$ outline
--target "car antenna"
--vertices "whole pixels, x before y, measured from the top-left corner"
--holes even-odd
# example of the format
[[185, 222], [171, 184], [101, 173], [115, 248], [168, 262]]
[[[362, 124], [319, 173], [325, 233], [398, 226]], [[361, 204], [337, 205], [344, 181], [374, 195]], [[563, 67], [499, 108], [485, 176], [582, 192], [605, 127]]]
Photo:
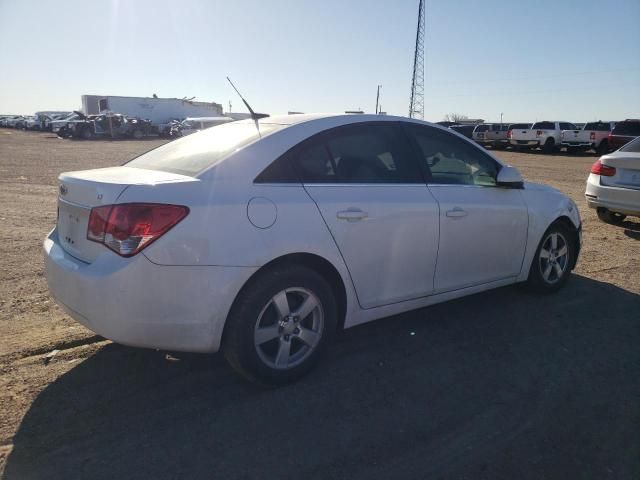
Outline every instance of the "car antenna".
[[262, 118], [266, 115], [256, 114], [254, 111], [235, 86], [229, 77], [227, 76], [226, 78], [231, 85], [232, 87], [239, 96], [249, 111], [252, 119], [253, 119], [255, 123], [258, 130], [259, 136], [260, 134], [258, 119]]

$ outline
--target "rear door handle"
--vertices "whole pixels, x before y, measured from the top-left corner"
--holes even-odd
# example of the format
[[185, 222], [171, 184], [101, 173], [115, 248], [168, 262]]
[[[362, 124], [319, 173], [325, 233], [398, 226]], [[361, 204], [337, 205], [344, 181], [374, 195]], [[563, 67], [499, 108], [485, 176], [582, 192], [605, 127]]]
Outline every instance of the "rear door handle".
[[452, 218], [459, 218], [467, 216], [468, 213], [460, 207], [456, 207], [446, 212], [446, 216]]
[[350, 209], [337, 212], [337, 218], [339, 219], [346, 220], [350, 222], [355, 222], [367, 218], [368, 216], [367, 212], [365, 212], [359, 209]]

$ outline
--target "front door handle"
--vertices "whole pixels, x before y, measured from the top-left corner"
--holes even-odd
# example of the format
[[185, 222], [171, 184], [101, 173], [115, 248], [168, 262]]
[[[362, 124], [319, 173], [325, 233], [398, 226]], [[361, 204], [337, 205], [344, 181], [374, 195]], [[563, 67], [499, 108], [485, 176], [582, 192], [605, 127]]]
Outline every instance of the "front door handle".
[[452, 218], [459, 218], [467, 216], [468, 213], [460, 207], [456, 207], [446, 212], [446, 216]]
[[355, 222], [367, 218], [368, 216], [367, 212], [365, 212], [359, 209], [350, 209], [337, 212], [337, 218], [339, 219], [346, 220], [350, 222]]

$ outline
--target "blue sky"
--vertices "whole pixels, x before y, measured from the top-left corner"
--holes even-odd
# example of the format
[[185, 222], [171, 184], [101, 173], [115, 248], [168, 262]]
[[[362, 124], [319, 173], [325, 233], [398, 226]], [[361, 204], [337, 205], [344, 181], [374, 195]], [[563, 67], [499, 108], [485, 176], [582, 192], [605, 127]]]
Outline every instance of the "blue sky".
[[[229, 74], [256, 110], [277, 114], [289, 111], [326, 112], [359, 109], [374, 112], [376, 85], [382, 84], [381, 105], [391, 114], [407, 115], [418, 0], [211, 0], [66, 0], [62, 1], [0, 0], [0, 113], [31, 113], [37, 110], [80, 108], [80, 94], [100, 94], [175, 97], [191, 96], [228, 105], [230, 99], [236, 112], [244, 109], [224, 78]], [[496, 122], [503, 111], [505, 121], [617, 119], [640, 116], [640, 0], [526, 0], [427, 0], [425, 90], [425, 119], [437, 121], [451, 111]]]

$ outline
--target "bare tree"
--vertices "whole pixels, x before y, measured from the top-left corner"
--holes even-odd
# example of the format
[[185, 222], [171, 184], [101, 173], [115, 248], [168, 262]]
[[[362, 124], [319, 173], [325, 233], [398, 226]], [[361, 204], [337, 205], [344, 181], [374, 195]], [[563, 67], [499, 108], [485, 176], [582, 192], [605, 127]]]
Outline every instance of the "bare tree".
[[456, 113], [449, 113], [444, 116], [444, 121], [455, 122], [464, 121], [462, 120], [467, 120], [469, 117], [465, 115]]

